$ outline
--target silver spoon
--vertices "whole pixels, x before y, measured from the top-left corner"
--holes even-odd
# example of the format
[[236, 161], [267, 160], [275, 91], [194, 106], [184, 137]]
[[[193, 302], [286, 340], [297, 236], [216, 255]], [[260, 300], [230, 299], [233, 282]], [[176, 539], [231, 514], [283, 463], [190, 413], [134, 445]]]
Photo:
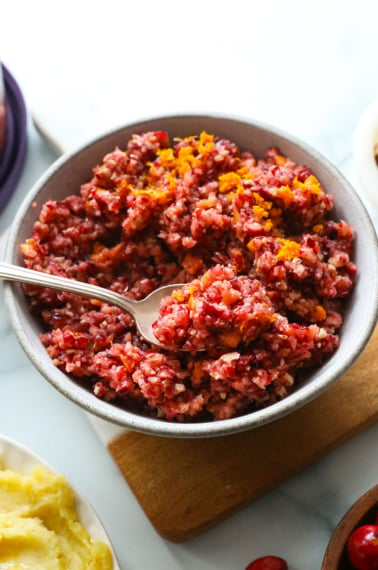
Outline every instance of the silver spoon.
[[152, 328], [152, 324], [157, 320], [161, 301], [165, 297], [170, 296], [173, 291], [183, 286], [183, 284], [174, 284], [161, 287], [151, 293], [141, 301], [137, 301], [127, 298], [120, 294], [104, 288], [75, 280], [45, 273], [10, 264], [0, 263], [0, 279], [25, 283], [72, 293], [106, 302], [119, 307], [124, 310], [133, 317], [138, 331], [147, 341], [162, 348], [166, 348], [155, 338]]

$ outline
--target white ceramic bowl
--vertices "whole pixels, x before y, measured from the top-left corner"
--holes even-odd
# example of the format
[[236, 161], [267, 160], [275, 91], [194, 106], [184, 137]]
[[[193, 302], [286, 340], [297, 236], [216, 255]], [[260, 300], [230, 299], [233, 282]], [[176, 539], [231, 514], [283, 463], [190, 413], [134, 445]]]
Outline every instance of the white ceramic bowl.
[[374, 100], [369, 106], [362, 115], [356, 128], [354, 139], [354, 156], [357, 173], [364, 193], [378, 216], [378, 166], [374, 155], [378, 153], [378, 100]]
[[236, 142], [243, 149], [249, 149], [259, 156], [269, 147], [278, 146], [284, 154], [312, 169], [326, 189], [336, 199], [334, 217], [346, 219], [356, 230], [355, 258], [359, 271], [356, 285], [346, 310], [339, 349], [323, 366], [309, 375], [305, 382], [286, 398], [266, 408], [240, 417], [213, 422], [191, 423], [175, 423], [146, 417], [126, 411], [97, 398], [88, 390], [75, 383], [52, 363], [38, 337], [39, 325], [29, 314], [27, 302], [18, 284], [4, 283], [4, 291], [12, 325], [20, 343], [31, 361], [44, 377], [64, 395], [88, 411], [111, 422], [142, 432], [175, 437], [202, 437], [223, 435], [253, 428], [277, 419], [294, 411], [322, 393], [346, 371], [364, 348], [373, 330], [377, 317], [378, 295], [378, 251], [375, 233], [365, 209], [357, 195], [346, 180], [325, 158], [302, 142], [269, 126], [239, 118], [202, 115], [183, 115], [150, 119], [110, 132], [74, 152], [64, 155], [47, 171], [31, 190], [22, 204], [10, 229], [5, 259], [10, 263], [23, 264], [19, 246], [31, 233], [39, 208], [31, 208], [32, 203], [36, 201], [40, 205], [51, 197], [59, 199], [78, 190], [81, 183], [90, 178], [92, 167], [117, 145], [122, 147], [133, 133], [139, 133], [151, 130], [165, 130], [172, 136], [182, 137], [205, 130]]
[[[37, 465], [41, 465], [53, 473], [57, 473], [57, 471], [33, 452], [17, 442], [9, 438], [0, 435], [0, 459], [4, 467], [22, 475], [29, 475]], [[70, 484], [70, 486], [74, 493], [75, 501], [75, 507], [79, 521], [92, 537], [105, 543], [109, 546], [113, 559], [113, 570], [121, 570], [118, 562], [109, 537], [97, 514], [82, 494]]]

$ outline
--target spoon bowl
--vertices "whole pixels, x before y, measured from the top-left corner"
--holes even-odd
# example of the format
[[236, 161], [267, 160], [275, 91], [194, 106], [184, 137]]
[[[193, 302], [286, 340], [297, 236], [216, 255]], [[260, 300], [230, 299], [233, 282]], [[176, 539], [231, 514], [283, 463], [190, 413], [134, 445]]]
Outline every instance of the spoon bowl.
[[152, 325], [157, 319], [160, 307], [160, 303], [163, 298], [170, 296], [173, 291], [183, 286], [182, 284], [172, 284], [161, 287], [152, 292], [141, 301], [137, 301], [128, 298], [116, 292], [84, 282], [79, 281], [45, 273], [6, 263], [0, 263], [0, 279], [25, 283], [72, 293], [106, 302], [114, 305], [124, 310], [133, 317], [138, 331], [143, 337], [147, 341], [154, 345], [164, 349], [166, 347], [158, 341], [153, 332]]

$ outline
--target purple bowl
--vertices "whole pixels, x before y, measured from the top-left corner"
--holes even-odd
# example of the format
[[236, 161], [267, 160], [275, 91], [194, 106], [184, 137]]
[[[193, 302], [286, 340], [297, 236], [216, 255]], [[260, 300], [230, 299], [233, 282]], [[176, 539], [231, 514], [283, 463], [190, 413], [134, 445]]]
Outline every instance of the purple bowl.
[[[7, 127], [7, 110], [5, 96], [5, 94], [3, 99], [2, 97], [2, 93], [0, 89], [0, 164], [2, 159], [3, 154], [3, 150], [5, 146], [6, 141]], [[1, 75], [0, 78], [1, 81]]]
[[0, 197], [3, 189], [3, 183], [5, 183], [7, 179], [9, 170], [13, 162], [15, 133], [15, 125], [13, 113], [11, 108], [7, 99], [6, 99], [4, 104], [4, 108], [6, 113], [7, 121], [6, 127], [5, 134], [4, 146], [2, 148], [0, 158]]
[[18, 85], [13, 77], [3, 64], [2, 66], [6, 99], [6, 110], [7, 120], [5, 145], [2, 151], [0, 163], [0, 212], [5, 208], [16, 186], [22, 171], [26, 154], [27, 142], [27, 111], [22, 93]]

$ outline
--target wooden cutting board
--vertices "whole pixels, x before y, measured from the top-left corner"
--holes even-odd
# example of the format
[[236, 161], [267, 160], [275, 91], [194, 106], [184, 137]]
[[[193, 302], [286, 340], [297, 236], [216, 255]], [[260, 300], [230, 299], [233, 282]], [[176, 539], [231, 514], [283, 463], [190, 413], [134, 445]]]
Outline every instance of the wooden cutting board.
[[378, 327], [364, 352], [344, 376], [318, 398], [289, 416], [253, 430], [230, 436], [206, 439], [172, 439], [131, 432], [122, 433], [108, 439], [107, 447], [152, 524], [161, 536], [173, 542], [183, 542], [203, 532], [297, 473], [378, 420]]

